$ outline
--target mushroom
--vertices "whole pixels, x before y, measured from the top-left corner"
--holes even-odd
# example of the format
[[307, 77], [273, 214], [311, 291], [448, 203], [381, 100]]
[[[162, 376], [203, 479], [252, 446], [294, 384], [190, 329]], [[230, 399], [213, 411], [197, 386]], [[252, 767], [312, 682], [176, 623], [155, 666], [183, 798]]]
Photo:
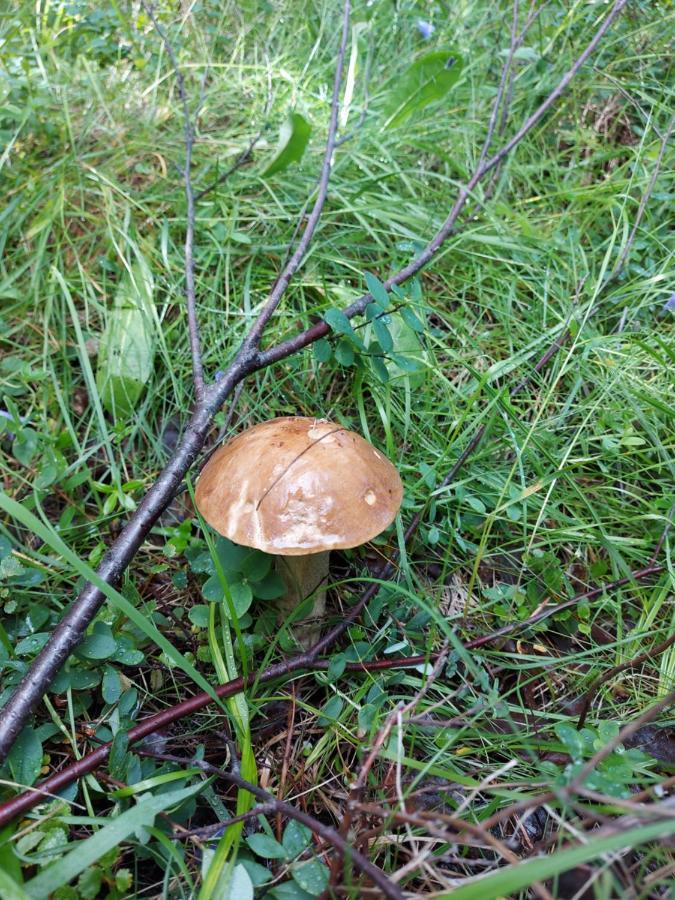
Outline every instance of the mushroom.
[[209, 525], [234, 542], [276, 556], [276, 570], [283, 580], [287, 591], [279, 603], [279, 619], [286, 619], [309, 595], [315, 594], [308, 623], [293, 632], [298, 644], [308, 648], [319, 636], [319, 620], [325, 611], [325, 585], [328, 579], [330, 550], [352, 548], [369, 541], [391, 524], [402, 501], [402, 483], [397, 471], [388, 459], [359, 435], [324, 419], [301, 417], [280, 417], [252, 426], [218, 448], [200, 474], [195, 491], [196, 507]]

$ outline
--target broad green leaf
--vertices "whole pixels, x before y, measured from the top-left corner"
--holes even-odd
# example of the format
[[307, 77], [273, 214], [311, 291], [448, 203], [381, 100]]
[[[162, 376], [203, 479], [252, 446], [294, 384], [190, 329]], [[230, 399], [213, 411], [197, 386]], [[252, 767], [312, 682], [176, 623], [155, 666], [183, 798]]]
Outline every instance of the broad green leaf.
[[298, 162], [303, 156], [311, 134], [311, 125], [301, 114], [293, 112], [289, 116], [280, 127], [279, 139], [275, 155], [271, 162], [263, 172], [263, 176], [269, 176], [285, 169], [294, 162]]
[[400, 311], [400, 315], [408, 326], [415, 331], [422, 334], [425, 330], [425, 326], [415, 313], [408, 307], [404, 306]]
[[132, 266], [131, 271], [124, 276], [118, 288], [108, 320], [100, 341], [96, 383], [103, 406], [114, 416], [126, 417], [132, 413], [152, 372], [154, 353], [153, 296], [153, 277], [147, 265], [139, 261]]
[[368, 289], [374, 300], [385, 308], [389, 305], [389, 297], [386, 289], [383, 283], [372, 273], [366, 272], [364, 275]]
[[37, 452], [39, 440], [38, 434], [32, 429], [28, 428], [23, 428], [17, 434], [12, 445], [12, 452], [15, 458], [21, 463], [27, 467]]
[[25, 889], [29, 896], [38, 900], [46, 898], [59, 887], [68, 883], [91, 865], [99, 860], [101, 856], [117, 846], [141, 829], [152, 825], [156, 816], [167, 809], [176, 807], [203, 789], [205, 782], [190, 787], [154, 796], [143, 797], [137, 805], [111, 820], [101, 820], [107, 822], [101, 829], [86, 840], [75, 842], [72, 850], [56, 862], [48, 866], [26, 884]]
[[250, 836], [246, 838], [246, 842], [252, 851], [257, 855], [266, 859], [286, 859], [288, 854], [285, 848], [273, 838], [266, 834], [259, 833]]
[[102, 695], [105, 702], [109, 704], [113, 704], [117, 702], [122, 692], [122, 686], [119, 674], [116, 669], [111, 666], [106, 666], [103, 677], [102, 690]]
[[81, 658], [93, 660], [105, 659], [112, 656], [116, 652], [117, 646], [116, 641], [112, 635], [95, 631], [86, 637], [75, 651], [76, 655]]
[[354, 350], [350, 341], [346, 338], [341, 338], [335, 348], [335, 358], [340, 365], [348, 367], [354, 364], [355, 357]]
[[9, 768], [13, 779], [20, 785], [32, 785], [38, 777], [42, 764], [43, 751], [41, 742], [35, 731], [31, 726], [27, 726], [22, 731], [12, 747], [8, 757]]
[[334, 722], [339, 716], [344, 706], [344, 702], [339, 696], [333, 696], [322, 706], [321, 714], [318, 719], [318, 723], [320, 727], [324, 727]]
[[268, 893], [276, 900], [312, 900], [312, 895], [303, 890], [295, 881], [285, 881], [272, 888]]
[[329, 341], [324, 338], [322, 338], [314, 343], [313, 351], [316, 359], [319, 363], [324, 363], [329, 361], [332, 355], [332, 348]]
[[224, 892], [223, 900], [253, 900], [254, 896], [254, 886], [250, 876], [246, 868], [240, 863], [235, 866], [230, 877], [229, 882]]
[[282, 842], [289, 858], [296, 857], [309, 846], [311, 839], [311, 831], [305, 826], [294, 820], [290, 820], [283, 833]]
[[4, 869], [0, 868], [0, 896], [5, 900], [30, 900], [30, 895], [25, 892], [8, 873]]
[[32, 655], [39, 652], [49, 639], [50, 634], [46, 632], [38, 632], [25, 637], [16, 644], [15, 651], [16, 656]]
[[463, 64], [461, 56], [452, 48], [427, 53], [414, 62], [402, 75], [397, 78], [385, 108], [386, 121], [384, 127], [394, 127], [404, 122], [415, 112], [444, 97], [460, 76]]
[[350, 321], [343, 311], [337, 308], [331, 308], [326, 311], [323, 316], [324, 321], [328, 324], [333, 331], [339, 334], [351, 335], [353, 331]]
[[282, 578], [277, 573], [270, 573], [266, 578], [261, 581], [256, 583], [253, 588], [256, 598], [264, 600], [272, 600], [281, 597], [285, 593], [286, 588]]
[[393, 340], [386, 323], [383, 318], [374, 318], [372, 325], [378, 342], [383, 351], [386, 353], [390, 352], [394, 346]]
[[188, 612], [188, 617], [191, 623], [200, 628], [204, 628], [208, 627], [209, 613], [209, 609], [207, 605], [200, 604], [190, 608]]
[[309, 862], [303, 863], [293, 867], [292, 872], [293, 880], [304, 890], [311, 895], [316, 897], [322, 893], [326, 889], [329, 879], [330, 874], [328, 868], [317, 860], [310, 860]]

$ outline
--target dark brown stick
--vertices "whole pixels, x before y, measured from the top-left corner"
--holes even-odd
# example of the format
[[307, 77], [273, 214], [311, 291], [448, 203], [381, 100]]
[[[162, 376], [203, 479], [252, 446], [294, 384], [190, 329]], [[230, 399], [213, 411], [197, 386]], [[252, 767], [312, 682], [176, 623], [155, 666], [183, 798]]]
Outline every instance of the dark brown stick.
[[404, 895], [400, 888], [386, 877], [385, 873], [355, 849], [333, 828], [324, 824], [286, 801], [278, 799], [260, 787], [248, 782], [235, 772], [228, 772], [202, 760], [192, 760], [170, 754], [141, 751], [140, 755], [148, 756], [156, 759], [176, 762], [186, 767], [197, 766], [207, 773], [247, 791], [260, 800], [275, 813], [279, 813], [304, 825], [321, 838], [327, 844], [331, 845], [351, 860], [357, 868], [379, 888], [383, 895], [391, 900], [404, 900]]

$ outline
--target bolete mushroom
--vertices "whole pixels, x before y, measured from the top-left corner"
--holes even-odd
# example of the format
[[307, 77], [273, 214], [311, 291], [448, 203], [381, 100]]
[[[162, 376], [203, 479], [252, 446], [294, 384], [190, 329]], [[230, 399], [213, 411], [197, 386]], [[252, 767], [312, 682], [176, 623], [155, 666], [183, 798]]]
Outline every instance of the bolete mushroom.
[[221, 534], [238, 544], [277, 556], [276, 569], [286, 585], [286, 594], [279, 602], [280, 618], [286, 619], [311, 593], [315, 596], [308, 623], [292, 632], [300, 645], [307, 647], [319, 637], [319, 620], [325, 611], [325, 585], [328, 579], [330, 550], [356, 547], [374, 538], [393, 521], [402, 499], [402, 482], [393, 464], [359, 435], [327, 420], [304, 417], [281, 417], [251, 427], [218, 448], [200, 474], [195, 491], [196, 504], [205, 521]]

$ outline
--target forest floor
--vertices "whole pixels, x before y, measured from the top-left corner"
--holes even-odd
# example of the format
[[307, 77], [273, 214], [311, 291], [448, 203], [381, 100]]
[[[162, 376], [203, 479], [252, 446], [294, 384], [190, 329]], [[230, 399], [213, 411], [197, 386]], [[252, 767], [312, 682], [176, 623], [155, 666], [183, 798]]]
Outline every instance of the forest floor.
[[[473, 190], [456, 227], [429, 265], [390, 295], [388, 314], [343, 320], [337, 312], [415, 259], [444, 222], [492, 136], [490, 154], [505, 146], [578, 58], [610, 12], [611, 4], [551, 2], [539, 8], [515, 4], [518, 43], [514, 46], [511, 4], [357, 1], [349, 24], [338, 135], [325, 207], [309, 248], [264, 336], [264, 348], [324, 319], [333, 330], [318, 342], [247, 377], [214, 418], [206, 445], [276, 415], [326, 418], [364, 435], [396, 465], [405, 487], [397, 522], [368, 546], [332, 554], [326, 626], [341, 622], [369, 584], [380, 585], [364, 609], [316, 664], [182, 716], [139, 744], [127, 740], [133, 724], [237, 675], [260, 672], [294, 652], [290, 631], [276, 623], [270, 558], [218, 540], [191, 504], [195, 471], [152, 529], [80, 646], [49, 687], [0, 772], [0, 800], [8, 800], [112, 738], [112, 753], [93, 772], [0, 830], [0, 897], [24, 898], [400, 896], [666, 898], [674, 875], [675, 617], [670, 516], [675, 497], [674, 318], [672, 247], [672, 11], [664, 4], [628, 3], [558, 101]], [[137, 3], [28, 5], [0, 26], [0, 163], [5, 207], [0, 215], [0, 702], [5, 702], [176, 447], [194, 401], [185, 298], [185, 124], [174, 67], [148, 14]], [[322, 165], [341, 27], [340, 2], [205, 2], [157, 5], [157, 15], [180, 65], [195, 138], [193, 151], [195, 295], [208, 383], [225, 371], [307, 222]], [[267, 792], [254, 816], [251, 794], [227, 777], [238, 773]], [[385, 889], [363, 867], [363, 858], [383, 873]], [[333, 828], [362, 856], [343, 854]]]

